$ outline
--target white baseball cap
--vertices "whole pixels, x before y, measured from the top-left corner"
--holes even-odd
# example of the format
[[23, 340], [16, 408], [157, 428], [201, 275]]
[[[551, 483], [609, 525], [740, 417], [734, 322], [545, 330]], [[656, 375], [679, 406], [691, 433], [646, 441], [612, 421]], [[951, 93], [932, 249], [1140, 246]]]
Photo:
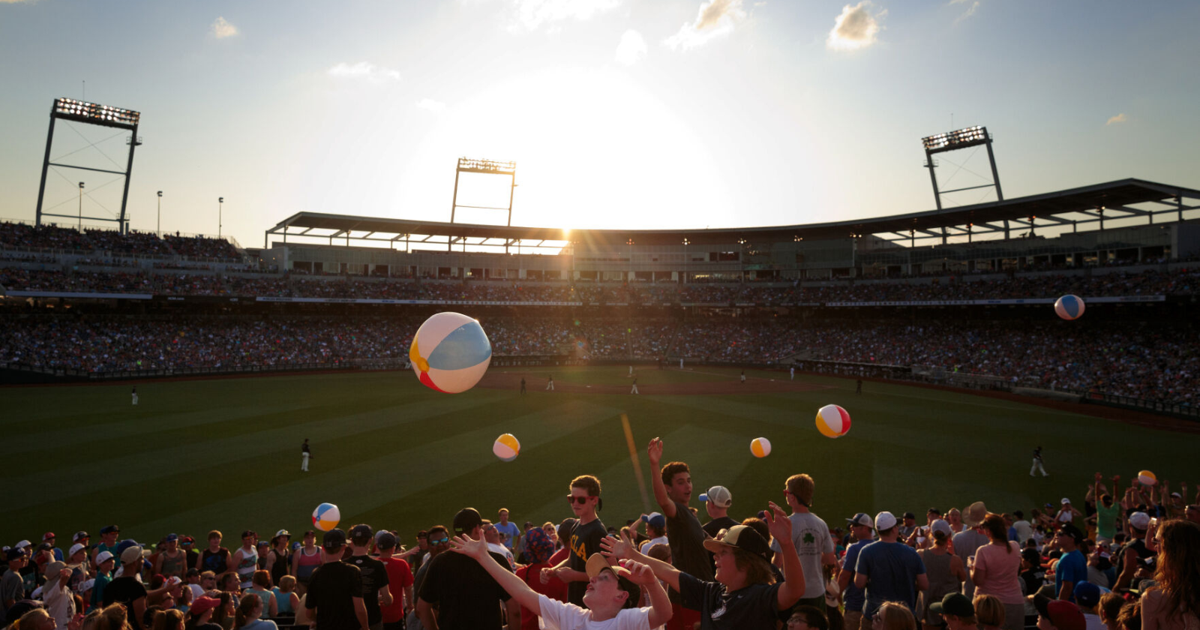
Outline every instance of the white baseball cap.
[[1138, 511], [1140, 512], [1135, 512], [1129, 516], [1129, 522], [1132, 527], [1141, 530], [1147, 530], [1151, 519], [1147, 513]]
[[940, 519], [936, 519], [930, 526], [932, 532], [941, 532], [947, 536], [952, 536], [952, 529], [947, 521]]
[[73, 555], [78, 552], [87, 548], [83, 545], [76, 542], [69, 550], [68, 557]]
[[103, 551], [98, 554], [95, 559], [95, 563], [97, 566], [109, 560], [112, 560], [114, 557], [112, 553], [107, 551]]
[[1069, 498], [1064, 497], [1061, 501], [1061, 504], [1066, 505], [1070, 504], [1071, 502]]
[[897, 524], [897, 519], [893, 514], [887, 511], [882, 511], [875, 516], [875, 527], [876, 531], [880, 531], [887, 530], [893, 527]]
[[15, 548], [19, 549], [23, 549], [31, 546], [31, 542], [28, 540], [22, 540], [15, 545]]
[[712, 486], [707, 493], [707, 501], [712, 503], [720, 508], [727, 508], [731, 506], [732, 502], [732, 497], [730, 491], [726, 488], [722, 486]]

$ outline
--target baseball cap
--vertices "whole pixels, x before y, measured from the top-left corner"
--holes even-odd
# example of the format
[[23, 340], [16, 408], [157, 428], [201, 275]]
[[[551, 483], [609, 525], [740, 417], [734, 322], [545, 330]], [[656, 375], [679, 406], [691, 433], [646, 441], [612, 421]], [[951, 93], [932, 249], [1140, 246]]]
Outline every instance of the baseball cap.
[[23, 548], [11, 548], [6, 552], [6, 557], [9, 562], [23, 558], [27, 555]]
[[588, 559], [586, 566], [586, 572], [589, 579], [594, 578], [604, 571], [611, 571], [618, 580], [619, 588], [629, 595], [625, 603], [624, 608], [636, 607], [641, 593], [640, 588], [630, 580], [631, 573], [624, 567], [610, 565], [600, 553], [594, 553]]
[[78, 531], [73, 536], [73, 542], [77, 542], [83, 539], [90, 539], [90, 535], [85, 531]]
[[1033, 602], [1039, 614], [1047, 619], [1060, 630], [1086, 630], [1087, 623], [1082, 613], [1076, 605], [1063, 600], [1053, 600], [1039, 593], [1033, 597]]
[[1081, 544], [1085, 536], [1078, 528], [1071, 524], [1065, 524], [1060, 528], [1059, 533], [1062, 535], [1072, 537], [1076, 545]]
[[172, 534], [168, 534], [166, 538], [166, 542], [177, 542], [179, 538], [178, 534], [170, 533]]
[[868, 514], [864, 513], [858, 513], [853, 517], [846, 519], [849, 526], [865, 526], [874, 529], [874, 522]]
[[119, 526], [115, 525], [108, 525], [101, 528], [100, 532], [102, 535], [116, 532], [120, 532]]
[[121, 552], [120, 558], [123, 565], [127, 565], [132, 563], [136, 563], [142, 560], [143, 556], [143, 551], [141, 547], [136, 545], [133, 545], [128, 547]]
[[190, 606], [190, 612], [197, 617], [210, 610], [216, 609], [220, 603], [219, 599], [206, 596], [202, 596], [193, 600]]
[[745, 551], [769, 564], [771, 555], [769, 543], [752, 527], [744, 525], [737, 525], [728, 529], [723, 539], [719, 541], [711, 538], [705, 540], [703, 544], [708, 551], [716, 553], [723, 548], [736, 548]]
[[1075, 585], [1073, 594], [1078, 605], [1085, 607], [1093, 607], [1098, 604], [1102, 593], [1098, 585], [1088, 582], [1080, 582]]
[[1065, 497], [1061, 499], [1061, 504], [1066, 505], [1067, 505], [1071, 503], [1069, 498]]
[[355, 544], [364, 545], [368, 543], [372, 538], [373, 532], [369, 525], [363, 524], [359, 524], [352, 527], [348, 533], [349, 537]]
[[718, 507], [723, 508], [727, 508], [731, 506], [732, 502], [732, 496], [730, 491], [723, 486], [713, 486], [707, 490], [707, 501], [713, 503]]
[[483, 520], [479, 512], [473, 508], [467, 507], [459, 511], [455, 516], [452, 523], [453, 533], [459, 535], [464, 534], [483, 524]]
[[[949, 537], [953, 533], [950, 525], [947, 521], [940, 519], [934, 521], [930, 526], [931, 532], [940, 532]], [[950, 614], [956, 614], [955, 612]]]
[[53, 545], [47, 542], [43, 542], [38, 545], [38, 551], [46, 551], [54, 549]]
[[970, 617], [975, 615], [975, 610], [972, 601], [962, 594], [955, 592], [944, 596], [941, 602], [935, 602], [930, 605], [930, 611], [936, 614], [946, 614], [953, 615], [957, 617]]
[[72, 556], [79, 551], [86, 550], [86, 546], [81, 544], [77, 543], [70, 547], [68, 554], [68, 557]]
[[943, 513], [936, 507], [932, 507], [927, 510], [927, 514], [934, 514], [939, 516]]
[[89, 579], [84, 581], [79, 584], [76, 590], [77, 593], [81, 593], [86, 592], [90, 590], [94, 587], [95, 581], [94, 579]]
[[31, 546], [31, 542], [28, 540], [23, 540], [18, 542], [14, 547], [18, 549], [23, 549], [27, 547]]
[[882, 511], [877, 514], [875, 518], [875, 527], [876, 531], [888, 530], [897, 524], [897, 520], [893, 514], [887, 511]]
[[916, 518], [914, 513], [910, 512], [905, 512], [902, 517], [902, 518], [907, 519], [914, 519]]
[[322, 541], [322, 546], [329, 551], [336, 551], [340, 549], [345, 545], [347, 540], [345, 532], [339, 528], [334, 528], [324, 533]]
[[664, 528], [666, 524], [664, 516], [656, 511], [647, 515], [642, 515], [642, 520], [648, 524], [660, 530]]
[[114, 557], [112, 553], [108, 551], [103, 551], [96, 555], [95, 561], [96, 565], [100, 565], [107, 561], [112, 560]]
[[195, 539], [193, 537], [184, 535], [186, 536], [182, 536], [180, 540], [181, 544], [190, 544], [195, 542]]
[[1147, 530], [1151, 519], [1147, 513], [1138, 511], [1140, 512], [1135, 512], [1129, 516], [1129, 522], [1132, 527], [1141, 530]]
[[383, 531], [376, 539], [376, 545], [381, 549], [394, 549], [397, 545], [398, 541], [395, 535], [389, 532]]
[[253, 537], [257, 537], [257, 533], [252, 530], [246, 530], [242, 532], [241, 538]]
[[285, 529], [281, 529], [276, 532], [275, 537], [277, 538], [282, 536], [290, 538], [291, 535], [289, 531]]
[[42, 540], [45, 541], [45, 540], [56, 539], [56, 535], [52, 532], [49, 532], [45, 533]]

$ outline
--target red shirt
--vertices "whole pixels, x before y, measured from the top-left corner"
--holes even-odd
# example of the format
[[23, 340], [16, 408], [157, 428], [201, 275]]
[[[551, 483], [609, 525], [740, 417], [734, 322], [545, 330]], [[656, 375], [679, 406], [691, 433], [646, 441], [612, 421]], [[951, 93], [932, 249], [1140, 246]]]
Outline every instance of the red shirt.
[[[516, 572], [517, 577], [521, 578], [532, 590], [550, 599], [565, 602], [567, 598], [567, 585], [556, 577], [552, 577], [546, 584], [541, 583], [540, 572], [542, 568], [547, 568], [554, 565], [547, 563], [540, 563], [521, 567]], [[521, 612], [522, 617], [521, 630], [538, 630], [539, 626], [537, 614], [532, 610], [522, 607]]]
[[404, 589], [413, 586], [414, 579], [408, 564], [405, 560], [394, 557], [386, 558], [380, 557], [379, 559], [385, 566], [389, 581], [388, 587], [393, 599], [393, 604], [386, 606], [381, 606], [382, 623], [395, 623], [401, 621], [404, 616]]

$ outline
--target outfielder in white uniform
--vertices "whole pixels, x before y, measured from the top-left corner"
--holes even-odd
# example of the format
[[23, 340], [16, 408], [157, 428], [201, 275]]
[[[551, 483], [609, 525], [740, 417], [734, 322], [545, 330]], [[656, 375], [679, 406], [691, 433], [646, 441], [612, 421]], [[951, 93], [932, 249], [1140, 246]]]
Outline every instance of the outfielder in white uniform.
[[308, 442], [308, 439], [305, 439], [302, 448], [302, 460], [301, 471], [306, 472], [308, 471], [308, 464], [311, 456], [310, 449]]
[[633, 380], [631, 394], [639, 394], [638, 388], [637, 385], [637, 377], [635, 376]]
[[795, 368], [794, 366], [790, 368], [790, 376], [791, 380], [794, 380], [795, 372]]
[[552, 376], [551, 375], [548, 379], [548, 383], [546, 389], [546, 391], [553, 391], [555, 390], [554, 383]]
[[136, 386], [132, 388], [132, 405], [134, 406], [138, 405], [138, 395], [136, 390]]

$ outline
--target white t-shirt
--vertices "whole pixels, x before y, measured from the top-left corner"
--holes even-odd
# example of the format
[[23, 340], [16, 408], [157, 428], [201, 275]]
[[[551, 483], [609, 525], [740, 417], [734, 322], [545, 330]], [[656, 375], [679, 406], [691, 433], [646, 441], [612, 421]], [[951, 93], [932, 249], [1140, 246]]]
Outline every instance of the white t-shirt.
[[[792, 538], [802, 566], [805, 578], [805, 591], [802, 598], [807, 599], [825, 596], [825, 582], [823, 578], [822, 556], [826, 553], [833, 553], [835, 549], [827, 524], [819, 517], [811, 513], [796, 512], [789, 517], [792, 522]], [[776, 552], [782, 551], [778, 540], [772, 540], [771, 549]]]
[[539, 604], [541, 615], [541, 627], [550, 630], [650, 630], [649, 621], [650, 608], [641, 608], [623, 609], [612, 619], [600, 622], [590, 620], [591, 611], [572, 604], [550, 599], [543, 595], [539, 595]]
[[1103, 622], [1098, 615], [1086, 613], [1082, 613], [1086, 623], [1086, 630], [1105, 630], [1107, 626]]
[[639, 549], [640, 553], [646, 554], [650, 548], [657, 544], [663, 544], [669, 546], [669, 542], [666, 536], [656, 537], [643, 543]]
[[200, 597], [204, 596], [205, 592], [202, 586], [198, 584], [187, 584], [188, 588], [193, 592], [193, 600]]

